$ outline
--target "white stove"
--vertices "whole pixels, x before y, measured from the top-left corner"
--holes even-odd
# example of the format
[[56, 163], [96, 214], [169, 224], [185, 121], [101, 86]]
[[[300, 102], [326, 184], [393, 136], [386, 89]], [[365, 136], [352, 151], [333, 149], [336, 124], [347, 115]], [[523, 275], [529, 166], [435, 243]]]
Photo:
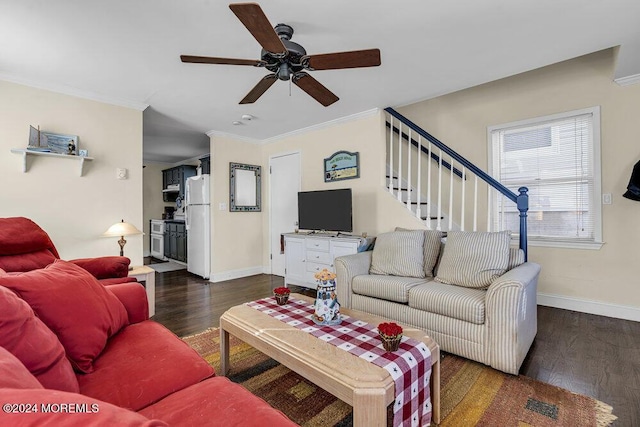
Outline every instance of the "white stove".
[[150, 248], [151, 256], [157, 259], [164, 260], [168, 259], [164, 255], [164, 244], [165, 222], [164, 220], [151, 220], [150, 229]]

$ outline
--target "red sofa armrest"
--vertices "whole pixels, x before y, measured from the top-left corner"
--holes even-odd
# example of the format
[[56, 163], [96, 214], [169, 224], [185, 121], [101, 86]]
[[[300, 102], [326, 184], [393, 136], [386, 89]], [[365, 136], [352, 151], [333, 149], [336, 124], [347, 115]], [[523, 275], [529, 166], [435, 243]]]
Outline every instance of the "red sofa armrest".
[[128, 314], [130, 324], [138, 323], [149, 319], [149, 310], [147, 297], [145, 288], [138, 282], [130, 282], [121, 284], [107, 285], [106, 288], [114, 293], [117, 298], [122, 302]]
[[106, 257], [88, 258], [70, 260], [70, 262], [76, 264], [89, 272], [98, 279], [117, 278], [127, 277], [128, 275], [130, 260], [129, 258], [120, 256], [104, 256]]

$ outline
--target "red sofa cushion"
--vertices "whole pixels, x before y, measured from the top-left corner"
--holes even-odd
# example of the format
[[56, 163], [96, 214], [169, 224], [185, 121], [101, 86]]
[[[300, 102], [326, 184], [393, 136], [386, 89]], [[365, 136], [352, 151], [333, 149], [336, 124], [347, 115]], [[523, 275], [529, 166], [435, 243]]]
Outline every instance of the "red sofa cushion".
[[149, 420], [142, 415], [125, 409], [78, 394], [43, 389], [39, 390], [0, 389], [0, 401], [13, 404], [36, 405], [38, 412], [24, 413], [8, 411], [0, 411], [0, 425], [18, 427], [62, 426], [125, 427], [168, 427], [165, 422], [158, 420]]
[[8, 272], [24, 272], [33, 270], [43, 268], [52, 263], [57, 259], [50, 250], [46, 249], [23, 254], [11, 255], [0, 255], [0, 268], [2, 268]]
[[214, 425], [229, 427], [233, 426], [252, 427], [271, 426], [269, 427], [284, 426], [291, 427], [297, 425], [280, 412], [276, 410], [263, 400], [249, 392], [241, 386], [232, 382], [224, 377], [214, 377], [172, 394], [159, 402], [140, 411], [141, 414], [149, 418], [156, 418], [161, 419], [171, 425], [199, 426], [209, 424], [214, 420]]
[[183, 341], [163, 326], [151, 320], [130, 325], [111, 338], [101, 355], [94, 362], [94, 372], [86, 375], [77, 375], [81, 393], [88, 396], [136, 411], [163, 398], [176, 391], [194, 384], [214, 374], [212, 367]]
[[138, 323], [149, 319], [149, 307], [146, 290], [140, 283], [136, 282], [134, 283], [125, 283], [110, 285], [108, 285], [108, 289], [117, 297], [124, 306], [127, 312], [130, 325], [131, 324]]
[[60, 257], [53, 243], [46, 232], [39, 227], [36, 223], [27, 218], [21, 217], [13, 217], [11, 218], [0, 218], [0, 255], [11, 255], [22, 254], [44, 250], [48, 250], [53, 254], [56, 259]]
[[106, 285], [106, 286], [110, 285], [126, 283], [134, 282], [138, 282], [137, 281], [135, 277], [124, 277], [122, 278], [113, 278], [101, 279], [99, 280], [102, 285]]
[[[44, 387], [73, 392], [79, 391], [78, 383], [69, 362], [66, 358], [64, 348], [56, 336], [40, 319], [36, 317], [31, 307], [10, 290], [0, 285], [0, 345], [19, 359], [22, 364], [33, 374]], [[11, 275], [0, 275], [0, 279], [15, 277]]]
[[89, 271], [97, 279], [123, 278], [128, 276], [130, 262], [129, 258], [122, 256], [103, 256], [105, 257], [75, 259], [69, 261]]
[[39, 381], [34, 377], [19, 359], [14, 356], [11, 352], [0, 346], [0, 388], [33, 389], [42, 389], [43, 387]]
[[43, 269], [0, 277], [0, 285], [10, 288], [28, 303], [47, 326], [57, 335], [74, 367], [81, 372], [89, 373], [93, 371], [92, 362], [102, 351], [108, 339], [128, 323], [128, 317], [124, 306], [111, 292], [84, 269], [66, 261], [58, 260]]

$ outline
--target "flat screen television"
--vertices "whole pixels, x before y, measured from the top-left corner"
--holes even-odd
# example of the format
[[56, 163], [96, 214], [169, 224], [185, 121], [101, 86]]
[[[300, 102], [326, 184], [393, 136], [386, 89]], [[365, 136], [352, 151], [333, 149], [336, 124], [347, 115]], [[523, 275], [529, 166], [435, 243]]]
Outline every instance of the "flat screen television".
[[298, 214], [299, 228], [303, 230], [325, 231], [349, 232], [353, 231], [352, 222], [352, 192], [350, 188], [318, 191], [307, 191], [298, 193]]

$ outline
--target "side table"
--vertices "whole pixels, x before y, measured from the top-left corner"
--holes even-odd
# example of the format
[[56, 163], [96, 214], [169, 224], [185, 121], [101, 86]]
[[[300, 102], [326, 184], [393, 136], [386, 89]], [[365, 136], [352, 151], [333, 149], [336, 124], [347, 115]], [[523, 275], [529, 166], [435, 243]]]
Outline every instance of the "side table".
[[140, 282], [141, 281], [145, 281], [145, 286], [149, 307], [149, 317], [152, 317], [155, 313], [155, 270], [147, 266], [134, 266], [129, 272], [128, 276], [133, 277]]

